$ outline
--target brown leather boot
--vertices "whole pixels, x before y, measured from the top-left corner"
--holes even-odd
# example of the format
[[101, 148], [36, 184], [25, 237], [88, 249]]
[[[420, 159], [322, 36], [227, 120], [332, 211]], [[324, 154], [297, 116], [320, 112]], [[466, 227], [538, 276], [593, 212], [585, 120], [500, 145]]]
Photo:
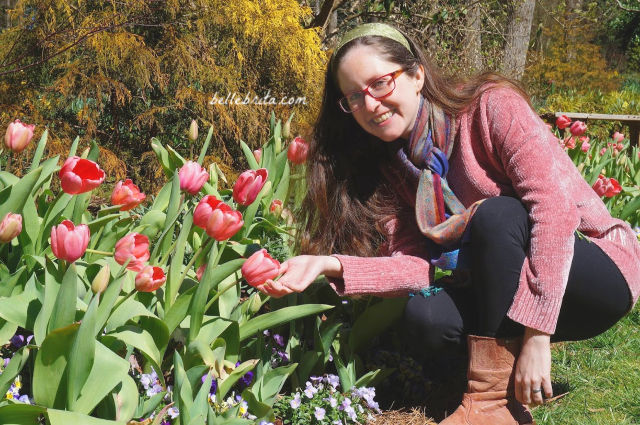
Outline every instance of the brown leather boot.
[[521, 338], [507, 339], [499, 339], [469, 335], [468, 340], [469, 363], [468, 374], [468, 388], [463, 397], [462, 403], [453, 413], [440, 423], [440, 425], [536, 425], [528, 408], [517, 401], [514, 396], [512, 375], [521, 345]]

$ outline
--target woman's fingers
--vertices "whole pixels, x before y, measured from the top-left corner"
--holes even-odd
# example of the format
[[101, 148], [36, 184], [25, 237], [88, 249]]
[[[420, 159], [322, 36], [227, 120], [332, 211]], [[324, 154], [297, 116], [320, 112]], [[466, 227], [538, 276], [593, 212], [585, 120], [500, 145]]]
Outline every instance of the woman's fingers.
[[532, 404], [538, 405], [543, 404], [544, 400], [543, 399], [541, 384], [542, 383], [538, 381], [534, 381], [531, 386], [532, 402]]
[[542, 384], [542, 388], [544, 392], [545, 396], [545, 398], [549, 399], [553, 397], [553, 392], [552, 385], [550, 377], [549, 378], [548, 376], [543, 378]]

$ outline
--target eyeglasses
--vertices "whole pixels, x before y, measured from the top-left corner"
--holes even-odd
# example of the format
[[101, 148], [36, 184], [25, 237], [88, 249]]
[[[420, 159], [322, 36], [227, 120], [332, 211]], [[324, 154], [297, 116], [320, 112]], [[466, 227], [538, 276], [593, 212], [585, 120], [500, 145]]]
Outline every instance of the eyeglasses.
[[352, 113], [364, 106], [365, 98], [367, 94], [377, 100], [383, 99], [392, 94], [392, 93], [396, 86], [395, 79], [406, 70], [400, 69], [398, 70], [384, 75], [378, 78], [368, 85], [365, 89], [349, 93], [340, 99], [338, 102], [342, 110], [346, 113]]

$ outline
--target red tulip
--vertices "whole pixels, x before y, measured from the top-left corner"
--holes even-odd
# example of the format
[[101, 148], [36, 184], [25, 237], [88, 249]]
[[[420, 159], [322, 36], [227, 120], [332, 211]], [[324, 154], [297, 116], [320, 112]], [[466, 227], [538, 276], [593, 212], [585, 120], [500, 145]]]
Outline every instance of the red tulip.
[[277, 260], [273, 259], [265, 249], [261, 249], [249, 257], [244, 263], [241, 269], [241, 273], [250, 285], [255, 287], [264, 284], [266, 280], [275, 278], [278, 274], [280, 269], [280, 264]]
[[5, 216], [0, 223], [0, 243], [7, 243], [9, 242], [20, 234], [22, 229], [22, 216], [19, 214], [10, 213], [9, 211]]
[[622, 191], [622, 187], [616, 179], [612, 178], [608, 178], [601, 174], [600, 174], [593, 186], [594, 191], [600, 196], [612, 197], [618, 194]]
[[258, 164], [259, 164], [262, 156], [262, 149], [256, 149], [258, 150], [254, 150], [253, 153], [255, 159]]
[[222, 241], [230, 238], [241, 229], [244, 223], [242, 219], [242, 215], [239, 211], [233, 210], [230, 206], [211, 195], [206, 195], [198, 204], [194, 212], [194, 217], [193, 221], [195, 225], [205, 230], [208, 235], [218, 241]]
[[624, 149], [624, 145], [622, 143], [618, 143], [615, 147], [615, 149], [619, 151], [620, 152]]
[[561, 130], [566, 128], [571, 124], [571, 120], [565, 115], [561, 115], [561, 116], [557, 118], [556, 122], [556, 126]]
[[13, 152], [18, 153], [23, 151], [32, 139], [35, 125], [24, 125], [18, 118], [14, 122], [9, 124], [5, 134], [5, 146]]
[[579, 136], [583, 135], [586, 131], [587, 127], [585, 123], [581, 121], [576, 121], [571, 125], [570, 130], [571, 134], [575, 136]]
[[101, 184], [105, 178], [105, 172], [100, 168], [98, 164], [90, 160], [81, 158], [77, 156], [72, 156], [67, 159], [60, 170], [59, 175], [63, 191], [69, 194], [81, 194], [92, 190]]
[[282, 212], [283, 208], [283, 203], [282, 201], [278, 199], [274, 199], [271, 204], [270, 207], [270, 212], [277, 216], [280, 216]]
[[308, 144], [301, 137], [297, 137], [292, 140], [288, 148], [287, 156], [290, 161], [295, 164], [301, 164], [305, 162], [307, 158], [308, 150]]
[[146, 265], [142, 270], [137, 273], [135, 280], [135, 286], [137, 291], [142, 292], [152, 292], [156, 290], [166, 282], [166, 276], [162, 268], [156, 266]]
[[612, 136], [613, 141], [617, 143], [620, 142], [621, 142], [624, 140], [624, 136], [623, 134], [616, 131]]
[[83, 224], [76, 226], [69, 220], [65, 220], [57, 226], [52, 227], [51, 232], [51, 247], [54, 255], [58, 258], [69, 262], [73, 262], [83, 256], [87, 248], [90, 237], [90, 232], [88, 226]]
[[114, 258], [118, 264], [123, 265], [128, 260], [130, 260], [127, 266], [127, 269], [139, 272], [145, 267], [145, 262], [150, 258], [149, 246], [150, 244], [147, 236], [137, 233], [129, 233], [118, 241], [115, 246]]
[[235, 182], [233, 189], [233, 198], [239, 205], [247, 206], [254, 202], [258, 194], [266, 182], [268, 175], [268, 171], [263, 168], [256, 170], [248, 170], [242, 173]]
[[143, 201], [145, 200], [146, 196], [145, 194], [141, 192], [137, 185], [133, 184], [132, 180], [126, 179], [124, 182], [118, 181], [115, 186], [111, 196], [111, 203], [114, 205], [122, 205], [119, 211], [125, 211], [133, 209]]
[[179, 171], [180, 187], [183, 190], [193, 195], [197, 194], [201, 190], [203, 186], [209, 179], [209, 173], [196, 162], [188, 161], [183, 165]]

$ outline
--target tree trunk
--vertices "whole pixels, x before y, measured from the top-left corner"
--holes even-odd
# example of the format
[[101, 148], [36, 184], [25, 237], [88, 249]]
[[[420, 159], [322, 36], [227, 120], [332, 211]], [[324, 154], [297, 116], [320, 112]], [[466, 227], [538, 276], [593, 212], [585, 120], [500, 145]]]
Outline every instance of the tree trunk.
[[515, 79], [519, 79], [523, 76], [526, 59], [535, 5], [535, 0], [513, 0], [511, 17], [509, 19], [503, 59], [503, 72], [508, 76]]
[[467, 32], [465, 37], [466, 55], [467, 63], [472, 70], [477, 72], [483, 69], [481, 34], [481, 14], [479, 2], [476, 0], [467, 0], [468, 6], [469, 8], [467, 12]]

